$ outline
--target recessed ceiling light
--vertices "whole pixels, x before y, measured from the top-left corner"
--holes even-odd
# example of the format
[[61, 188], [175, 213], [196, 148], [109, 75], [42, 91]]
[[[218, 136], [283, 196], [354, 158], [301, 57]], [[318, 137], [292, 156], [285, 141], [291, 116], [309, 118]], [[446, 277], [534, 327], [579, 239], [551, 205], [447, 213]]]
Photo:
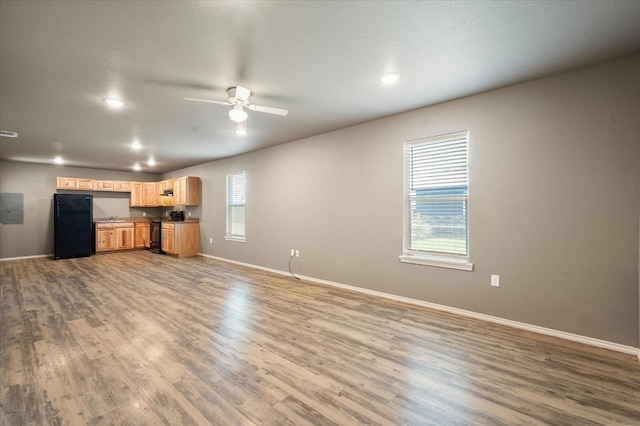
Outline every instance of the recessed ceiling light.
[[124, 106], [125, 104], [125, 102], [121, 100], [113, 98], [106, 98], [102, 100], [109, 106], [113, 108], [120, 108]]
[[54, 163], [60, 165], [64, 163], [64, 161], [62, 157], [60, 156], [56, 156], [54, 159]]
[[396, 73], [389, 73], [385, 74], [380, 77], [380, 81], [385, 84], [392, 84], [398, 81], [400, 77], [400, 75]]
[[135, 150], [140, 150], [142, 147], [139, 141], [136, 138], [131, 144], [131, 148]]
[[147, 161], [147, 163], [149, 166], [154, 166], [156, 165], [156, 161], [152, 158], [148, 158], [150, 159]]
[[133, 167], [133, 168], [135, 171], [139, 171], [141, 170], [141, 166], [137, 163], [135, 163]]

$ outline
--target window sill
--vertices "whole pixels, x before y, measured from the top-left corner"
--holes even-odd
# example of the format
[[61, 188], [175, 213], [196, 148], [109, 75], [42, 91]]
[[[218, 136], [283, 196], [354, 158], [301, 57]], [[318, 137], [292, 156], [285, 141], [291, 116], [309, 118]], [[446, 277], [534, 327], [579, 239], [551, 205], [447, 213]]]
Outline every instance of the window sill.
[[225, 236], [224, 239], [228, 241], [241, 242], [246, 242], [246, 238], [245, 237], [233, 236]]
[[439, 257], [421, 256], [405, 254], [399, 256], [400, 262], [429, 266], [461, 270], [468, 271], [472, 271], [474, 266], [473, 263], [469, 263], [468, 261], [454, 258]]

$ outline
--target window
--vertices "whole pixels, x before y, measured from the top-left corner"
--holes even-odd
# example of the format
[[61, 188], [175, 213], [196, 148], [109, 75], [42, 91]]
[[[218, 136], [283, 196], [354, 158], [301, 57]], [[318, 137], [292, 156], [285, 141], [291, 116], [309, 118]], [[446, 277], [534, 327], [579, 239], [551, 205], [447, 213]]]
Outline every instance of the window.
[[469, 262], [468, 213], [469, 209], [468, 164], [468, 131], [454, 133], [422, 139], [405, 143], [405, 223], [403, 255], [399, 256], [402, 262], [414, 263], [472, 271], [473, 265]]
[[240, 172], [227, 175], [227, 218], [226, 216], [227, 230], [225, 239], [245, 242], [245, 203], [246, 177], [245, 172]]

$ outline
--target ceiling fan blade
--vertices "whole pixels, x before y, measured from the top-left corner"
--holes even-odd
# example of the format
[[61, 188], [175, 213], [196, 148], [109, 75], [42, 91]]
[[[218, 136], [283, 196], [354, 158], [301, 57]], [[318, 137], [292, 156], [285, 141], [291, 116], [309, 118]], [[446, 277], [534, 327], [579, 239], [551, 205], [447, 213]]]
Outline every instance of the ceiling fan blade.
[[251, 104], [246, 107], [249, 109], [255, 111], [284, 116], [288, 115], [288, 110], [270, 107], [255, 105]]
[[184, 100], [190, 101], [194, 101], [201, 102], [218, 104], [223, 105], [232, 105], [231, 103], [227, 102], [223, 102], [211, 100], [209, 100], [194, 98], [185, 97]]

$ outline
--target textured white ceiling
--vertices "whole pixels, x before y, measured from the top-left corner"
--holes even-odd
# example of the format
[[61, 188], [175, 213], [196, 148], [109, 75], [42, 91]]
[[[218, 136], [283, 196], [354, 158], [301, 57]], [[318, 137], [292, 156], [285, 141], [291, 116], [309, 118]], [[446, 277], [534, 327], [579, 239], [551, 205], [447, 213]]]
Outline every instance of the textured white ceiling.
[[[19, 132], [19, 139], [0, 138], [0, 160], [49, 163], [56, 154], [64, 157], [68, 165], [130, 171], [133, 163], [154, 156], [158, 163], [154, 168], [143, 165], [145, 171], [163, 172], [298, 139], [393, 114], [640, 52], [640, 1], [291, 1], [231, 2], [151, 1], [0, 1], [0, 129]], [[249, 111], [247, 138], [233, 136], [226, 106], [183, 101], [184, 97], [226, 100], [226, 88], [237, 85], [250, 87], [254, 104], [289, 109], [287, 118]], [[377, 78], [386, 71], [399, 71], [402, 79], [393, 87], [382, 87]], [[108, 96], [122, 97], [128, 104], [121, 112], [107, 109], [101, 101]], [[128, 145], [137, 137], [144, 148], [136, 153]]]

